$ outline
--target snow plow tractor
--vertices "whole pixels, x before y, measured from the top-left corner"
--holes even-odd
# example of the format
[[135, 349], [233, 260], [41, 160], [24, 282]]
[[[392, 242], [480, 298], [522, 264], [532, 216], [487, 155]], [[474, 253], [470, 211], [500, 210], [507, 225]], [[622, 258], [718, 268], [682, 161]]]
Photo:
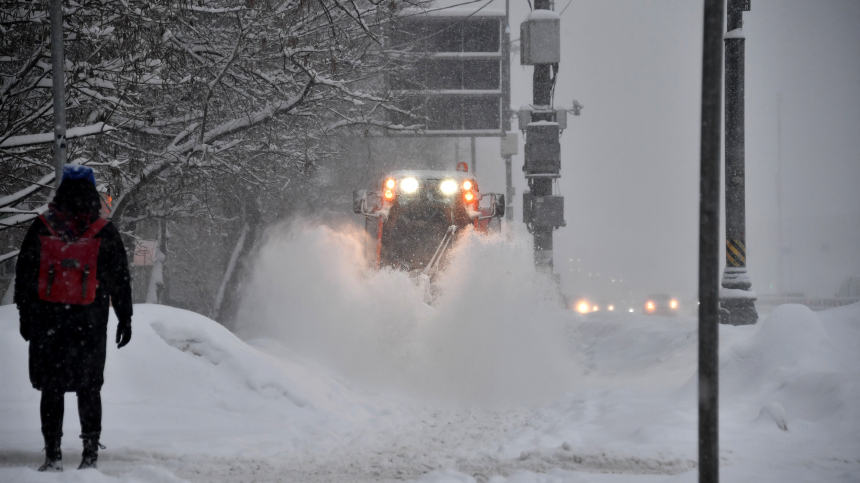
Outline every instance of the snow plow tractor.
[[505, 206], [504, 195], [494, 193], [480, 194], [477, 178], [469, 172], [465, 163], [460, 163], [456, 171], [404, 170], [392, 172], [382, 179], [380, 190], [356, 190], [353, 195], [353, 212], [365, 216], [367, 258], [376, 268], [389, 267], [420, 274], [429, 280], [445, 265], [447, 251], [470, 225], [477, 231], [485, 233], [499, 230]]

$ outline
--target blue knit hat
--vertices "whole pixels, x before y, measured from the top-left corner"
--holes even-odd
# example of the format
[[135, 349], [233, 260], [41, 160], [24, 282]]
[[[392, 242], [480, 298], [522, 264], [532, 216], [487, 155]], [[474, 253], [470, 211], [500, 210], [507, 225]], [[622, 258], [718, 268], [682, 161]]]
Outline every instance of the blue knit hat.
[[67, 164], [63, 166], [62, 180], [81, 180], [79, 179], [87, 180], [95, 186], [96, 184], [93, 168], [84, 166]]

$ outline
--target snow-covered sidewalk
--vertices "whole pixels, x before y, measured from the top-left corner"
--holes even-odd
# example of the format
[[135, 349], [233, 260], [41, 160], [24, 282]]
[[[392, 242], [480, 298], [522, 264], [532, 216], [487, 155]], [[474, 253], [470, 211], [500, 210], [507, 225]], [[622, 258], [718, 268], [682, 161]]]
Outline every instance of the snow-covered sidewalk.
[[[17, 312], [10, 306], [0, 308], [0, 415], [0, 481], [389, 481], [418, 479], [423, 482], [462, 481], [594, 481], [695, 481], [695, 325], [691, 319], [664, 319], [629, 315], [586, 317], [570, 314], [570, 344], [583, 369], [578, 385], [549, 405], [493, 406], [421, 401], [402, 393], [357, 389], [317, 363], [290, 355], [290, 351], [274, 341], [258, 339], [246, 344], [211, 320], [167, 306], [136, 306], [135, 342], [119, 352], [111, 347], [103, 396], [105, 403], [104, 442], [100, 470], [46, 475], [33, 471], [42, 458], [38, 418], [38, 393], [29, 387], [26, 370], [26, 346], [17, 334]], [[857, 481], [860, 476], [859, 400], [860, 392], [860, 305], [815, 314], [800, 306], [782, 306], [756, 327], [722, 329], [721, 452], [725, 481]], [[63, 448], [67, 468], [75, 468], [80, 451], [74, 394], [68, 394]]]

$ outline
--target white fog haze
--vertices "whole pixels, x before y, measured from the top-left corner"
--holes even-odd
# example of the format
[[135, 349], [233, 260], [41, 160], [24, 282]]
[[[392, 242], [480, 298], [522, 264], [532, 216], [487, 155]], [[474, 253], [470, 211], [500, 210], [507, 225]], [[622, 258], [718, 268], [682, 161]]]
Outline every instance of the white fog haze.
[[[574, 98], [585, 106], [580, 117], [568, 116], [568, 128], [562, 136], [562, 175], [558, 187], [564, 198], [567, 227], [555, 231], [555, 266], [566, 294], [610, 299], [632, 292], [639, 302], [650, 293], [668, 292], [692, 302], [696, 298], [702, 4], [683, 1], [573, 1], [562, 17], [562, 58], [554, 104], [569, 107]], [[813, 296], [832, 296], [845, 278], [860, 273], [860, 31], [860, 4], [850, 1], [755, 1], [744, 17], [746, 44], [746, 176], [748, 265], [754, 292], [775, 295], [778, 291], [780, 241], [777, 231], [777, 175], [780, 164], [778, 126], [779, 100], [781, 96], [782, 240], [784, 292], [798, 292]], [[504, 189], [504, 171], [495, 140], [479, 139], [478, 171], [496, 192]], [[512, 103], [515, 108], [531, 103], [531, 67], [520, 66], [517, 48], [512, 61]], [[520, 135], [520, 155], [514, 158], [515, 210], [521, 216], [521, 191], [528, 189], [521, 174], [523, 141]], [[518, 38], [518, 23], [529, 11], [525, 2], [511, 2], [512, 39]], [[504, 9], [504, 2], [494, 1], [487, 8]], [[558, 1], [557, 12], [569, 2]]]
[[300, 220], [271, 230], [259, 256], [238, 323], [238, 334], [246, 338], [271, 337], [298, 353], [317, 360], [349, 376], [380, 387], [411, 392], [427, 398], [459, 402], [503, 403], [512, 401], [537, 403], [558, 395], [582, 374], [581, 364], [567, 348], [573, 335], [567, 332], [563, 322], [566, 312], [549, 279], [534, 272], [530, 236], [520, 229], [512, 241], [503, 236], [482, 237], [469, 234], [457, 247], [450, 265], [438, 282], [443, 293], [432, 308], [424, 303], [424, 292], [402, 271], [384, 270], [368, 273], [363, 255], [363, 233], [343, 227], [337, 230]]

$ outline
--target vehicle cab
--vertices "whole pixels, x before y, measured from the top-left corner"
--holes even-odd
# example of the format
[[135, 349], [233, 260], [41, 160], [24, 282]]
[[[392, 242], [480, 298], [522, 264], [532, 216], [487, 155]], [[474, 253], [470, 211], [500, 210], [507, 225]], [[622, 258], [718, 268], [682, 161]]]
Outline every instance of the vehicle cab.
[[491, 228], [490, 220], [504, 215], [504, 202], [503, 195], [493, 193], [481, 194], [477, 178], [470, 173], [464, 163], [460, 163], [456, 171], [425, 170], [399, 170], [388, 173], [381, 179], [379, 191], [354, 191], [353, 212], [366, 216], [366, 230], [371, 237], [376, 239], [376, 254], [370, 253], [377, 266], [391, 266], [407, 270], [424, 269], [434, 260], [434, 256], [448, 236], [455, 237], [471, 224], [478, 231], [486, 232]]

